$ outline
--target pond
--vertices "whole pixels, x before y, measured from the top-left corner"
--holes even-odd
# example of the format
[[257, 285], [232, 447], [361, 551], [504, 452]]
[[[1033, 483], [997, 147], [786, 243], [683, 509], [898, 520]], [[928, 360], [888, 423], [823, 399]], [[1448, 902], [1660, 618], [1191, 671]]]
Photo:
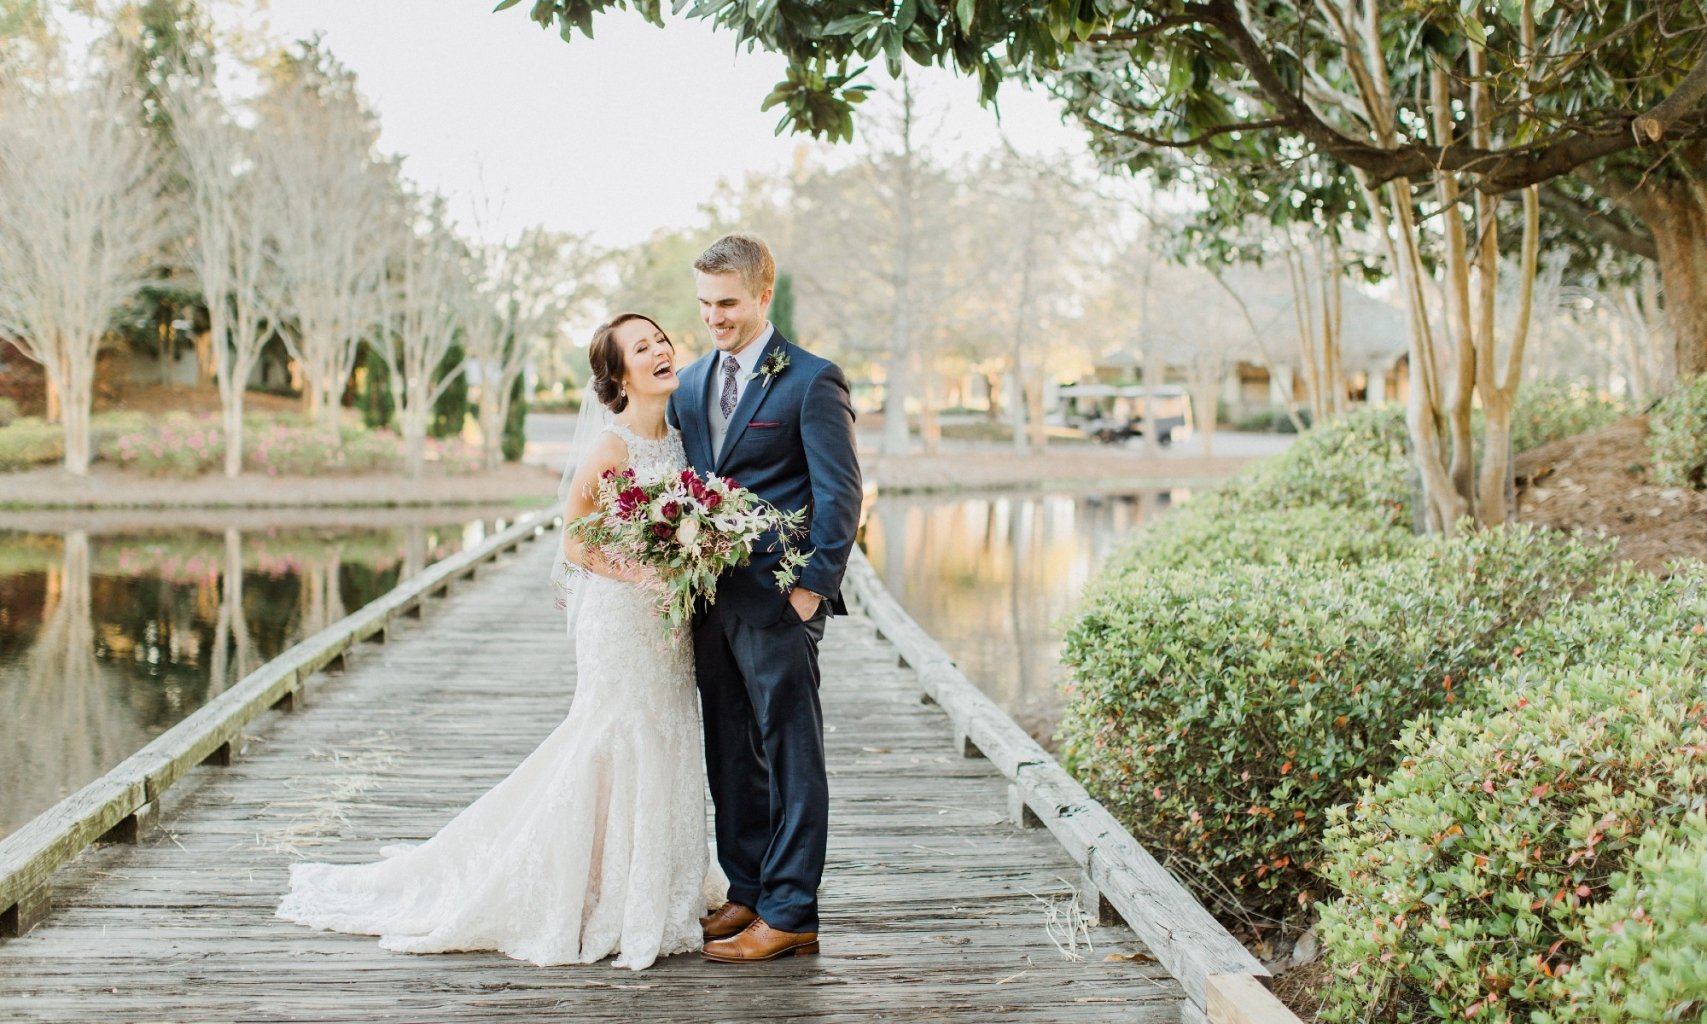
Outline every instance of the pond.
[[870, 510], [861, 545], [889, 589], [919, 624], [942, 644], [959, 668], [1040, 742], [1049, 748], [1062, 708], [1061, 686], [1066, 676], [1059, 657], [1066, 621], [1075, 609], [1081, 591], [1112, 551], [1129, 542], [1141, 526], [1191, 495], [1185, 488], [1120, 494], [1012, 493], [879, 496]]
[[515, 517], [514, 509], [367, 510], [35, 513], [0, 515], [0, 709], [0, 836], [4, 836], [115, 765], [266, 661], [432, 563], [474, 545]]

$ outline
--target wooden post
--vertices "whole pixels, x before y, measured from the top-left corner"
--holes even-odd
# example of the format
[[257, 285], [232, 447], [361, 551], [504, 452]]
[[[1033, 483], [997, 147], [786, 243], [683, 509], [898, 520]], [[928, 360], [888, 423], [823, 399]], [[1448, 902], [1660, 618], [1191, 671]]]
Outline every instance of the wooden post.
[[15, 904], [0, 912], [0, 937], [14, 938], [22, 936], [46, 919], [50, 911], [50, 900], [46, 886], [31, 891], [21, 896]]
[[962, 757], [970, 759], [985, 757], [984, 753], [967, 733], [956, 727], [954, 742], [954, 746], [960, 753]]
[[1100, 889], [1087, 872], [1081, 871], [1076, 888], [1082, 911], [1088, 919], [1091, 926], [1096, 927], [1120, 922], [1121, 918], [1118, 912], [1103, 895]]
[[202, 764], [217, 766], [230, 766], [236, 753], [233, 741], [226, 741], [217, 746], [203, 759]]
[[154, 825], [158, 816], [159, 804], [157, 800], [144, 804], [122, 819], [96, 841], [102, 843], [114, 843], [134, 845], [145, 832]]
[[1206, 985], [1207, 1019], [1212, 1024], [1302, 1024], [1299, 1020], [1257, 977], [1247, 974], [1215, 974], [1208, 977]]
[[1008, 816], [1011, 823], [1021, 829], [1034, 829], [1042, 827], [1042, 822], [1025, 801], [1023, 793], [1017, 785], [1010, 783], [1008, 787]]

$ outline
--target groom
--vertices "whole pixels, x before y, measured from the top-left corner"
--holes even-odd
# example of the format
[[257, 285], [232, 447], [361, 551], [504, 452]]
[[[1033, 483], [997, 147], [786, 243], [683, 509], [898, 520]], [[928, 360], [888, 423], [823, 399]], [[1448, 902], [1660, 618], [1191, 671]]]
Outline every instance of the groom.
[[791, 344], [766, 320], [775, 280], [775, 264], [766, 243], [751, 235], [732, 234], [715, 241], [694, 263], [698, 304], [717, 351], [686, 368], [668, 409], [693, 469], [731, 478], [782, 510], [806, 509], [810, 531], [801, 545], [811, 556], [791, 592], [780, 592], [773, 581], [781, 553], [756, 549], [748, 566], [726, 572], [718, 581], [715, 603], [694, 620], [694, 646], [719, 861], [729, 880], [728, 902], [703, 920], [705, 958], [721, 962], [750, 962], [818, 952], [817, 899], [827, 845], [828, 797], [817, 651], [830, 612], [845, 613], [839, 590], [858, 524], [862, 493], [848, 383], [838, 366]]

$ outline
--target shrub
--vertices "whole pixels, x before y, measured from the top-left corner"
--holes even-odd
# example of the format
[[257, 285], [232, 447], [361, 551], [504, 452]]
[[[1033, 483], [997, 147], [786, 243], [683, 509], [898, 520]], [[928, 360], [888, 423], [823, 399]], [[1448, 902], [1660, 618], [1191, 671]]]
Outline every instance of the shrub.
[[392, 472], [402, 464], [401, 442], [392, 433], [347, 427], [335, 432], [319, 426], [286, 422], [274, 422], [246, 432], [245, 462], [248, 468], [272, 475], [306, 475], [331, 472]]
[[20, 416], [20, 411], [16, 401], [7, 397], [0, 397], [0, 429], [10, 426]]
[[1707, 1007], [1707, 817], [1697, 811], [1674, 827], [1669, 824], [1649, 828], [1638, 841], [1628, 869], [1612, 877], [1610, 898], [1588, 912], [1580, 944], [1585, 954], [1578, 968], [1567, 973], [1565, 982], [1573, 1003], [1571, 1016], [1551, 1015], [1561, 1019], [1580, 1019], [1585, 1013], [1602, 1024], [1625, 1024], [1629, 1022], [1700, 1021]]
[[1562, 438], [1573, 436], [1607, 425], [1627, 415], [1629, 410], [1622, 401], [1603, 395], [1580, 383], [1558, 380], [1542, 380], [1521, 383], [1512, 416], [1512, 445], [1515, 452], [1526, 451]]
[[1410, 555], [1355, 564], [1226, 565], [1213, 572], [1127, 565], [1123, 579], [1094, 588], [1066, 640], [1063, 659], [1073, 670], [1061, 734], [1063, 755], [1079, 779], [1144, 843], [1165, 856], [1204, 899], [1278, 917], [1307, 901], [1329, 809], [1354, 797], [1359, 779], [1394, 763], [1393, 741], [1418, 718], [1476, 695], [1475, 685], [1504, 655], [1512, 627], [1589, 587], [1610, 565], [1611, 545], [1528, 528], [1507, 528], [1459, 540], [1417, 539]]
[[501, 433], [500, 448], [503, 460], [507, 462], [519, 462], [524, 453], [526, 444], [525, 425], [528, 412], [528, 398], [523, 378], [519, 374], [512, 386], [507, 414]]
[[373, 431], [345, 428], [341, 432], [338, 451], [325, 468], [335, 471], [358, 473], [396, 472], [403, 464], [402, 442], [399, 436], [389, 431]]
[[1412, 498], [1412, 471], [1408, 453], [1408, 434], [1402, 408], [1392, 406], [1359, 409], [1302, 434], [1281, 456], [1267, 461], [1223, 490], [1232, 502], [1242, 509], [1267, 509], [1287, 506], [1320, 505], [1381, 511], [1392, 522], [1410, 522]]
[[1581, 956], [1591, 910], [1613, 894], [1644, 829], [1679, 830], [1688, 810], [1707, 800], [1707, 712], [1699, 676], [1655, 666], [1637, 669], [1589, 666], [1548, 681], [1520, 668], [1508, 674], [1494, 714], [1468, 712], [1416, 726], [1400, 742], [1401, 761], [1386, 781], [1367, 783], [1354, 808], [1336, 810], [1327, 840], [1326, 876], [1344, 895], [1323, 906], [1317, 928], [1337, 983], [1330, 989], [1321, 1015], [1328, 1021], [1471, 1019], [1491, 1022], [1576, 1020], [1566, 979]]
[[1700, 375], [1683, 384], [1659, 402], [1649, 417], [1650, 434], [1648, 443], [1655, 481], [1666, 485], [1699, 487], [1707, 486], [1707, 375]]
[[1520, 627], [1511, 638], [1511, 661], [1545, 673], [1560, 674], [1590, 659], [1597, 665], [1639, 668], [1653, 664], [1681, 672], [1707, 673], [1707, 563], [1688, 562], [1677, 565], [1671, 577], [1661, 579], [1621, 562], [1598, 589], [1584, 598], [1563, 602]]
[[100, 455], [124, 468], [137, 470], [155, 476], [193, 477], [222, 466], [225, 448], [223, 429], [214, 417], [208, 416], [198, 418], [176, 415], [138, 429], [125, 430], [109, 429], [99, 448]]
[[49, 424], [39, 417], [20, 417], [0, 430], [0, 471], [17, 471], [60, 461], [64, 458], [63, 425]]
[[1181, 569], [1211, 572], [1232, 564], [1277, 565], [1318, 562], [1350, 565], [1398, 557], [1413, 551], [1419, 542], [1408, 530], [1393, 526], [1388, 515], [1372, 509], [1343, 510], [1320, 506], [1310, 506], [1241, 510], [1237, 501], [1212, 492], [1163, 517], [1143, 533], [1140, 541], [1113, 556], [1103, 574], [1104, 582], [1113, 582], [1132, 570]]

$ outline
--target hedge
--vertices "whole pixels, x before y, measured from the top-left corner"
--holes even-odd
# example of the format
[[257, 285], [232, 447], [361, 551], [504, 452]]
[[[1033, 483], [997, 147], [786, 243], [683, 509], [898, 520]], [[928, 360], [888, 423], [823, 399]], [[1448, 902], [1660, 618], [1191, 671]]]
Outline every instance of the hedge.
[[[1525, 667], [1508, 672], [1494, 713], [1468, 712], [1417, 725], [1398, 744], [1402, 760], [1385, 780], [1367, 783], [1355, 807], [1335, 811], [1327, 842], [1326, 876], [1344, 895], [1323, 906], [1317, 929], [1335, 980], [1321, 1014], [1328, 1021], [1468, 1019], [1539, 1024], [1579, 1020], [1581, 1003], [1596, 1001], [1630, 971], [1600, 932], [1620, 910], [1596, 911], [1601, 903], [1625, 908], [1634, 855], [1645, 834], [1677, 836], [1707, 799], [1707, 705], [1699, 675], [1652, 664], [1638, 669], [1590, 665], [1550, 678]], [[1688, 923], [1691, 903], [1646, 907], [1664, 930]], [[1604, 958], [1595, 975], [1568, 982], [1579, 961], [1598, 948]]]
[[[1418, 539], [1393, 545], [1399, 556], [1351, 563], [1331, 558], [1268, 564], [1150, 569], [1138, 554], [1119, 578], [1094, 588], [1066, 639], [1063, 658], [1072, 670], [1060, 739], [1063, 757], [1086, 787], [1209, 902], [1232, 914], [1294, 915], [1322, 892], [1315, 875], [1329, 810], [1355, 797], [1360, 778], [1392, 767], [1395, 740], [1420, 717], [1479, 698], [1478, 683], [1513, 654], [1507, 641], [1515, 627], [1588, 590], [1611, 572], [1611, 545], [1517, 526], [1456, 540]], [[1307, 535], [1326, 537], [1344, 524], [1333, 509], [1320, 509]], [[1263, 522], [1284, 525], [1288, 516], [1274, 513]]]

